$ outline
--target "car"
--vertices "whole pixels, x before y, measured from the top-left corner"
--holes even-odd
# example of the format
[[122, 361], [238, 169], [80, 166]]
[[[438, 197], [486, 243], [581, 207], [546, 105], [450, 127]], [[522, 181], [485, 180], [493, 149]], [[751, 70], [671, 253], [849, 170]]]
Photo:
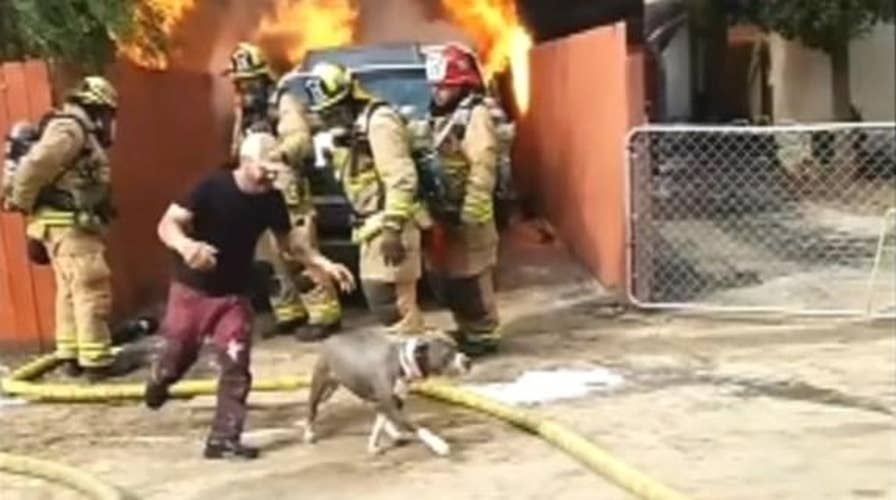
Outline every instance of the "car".
[[[433, 60], [433, 54], [441, 54], [444, 44], [390, 43], [310, 50], [300, 66], [281, 77], [280, 88], [307, 103], [304, 85], [313, 66], [324, 61], [342, 64], [356, 75], [365, 89], [396, 107], [414, 129], [413, 124], [427, 121], [431, 91], [427, 75], [427, 63]], [[315, 168], [311, 169], [310, 180], [314, 204], [317, 210], [319, 241], [324, 253], [343, 262], [355, 263], [357, 250], [351, 241], [352, 211], [322, 151], [315, 147]], [[498, 125], [506, 146], [500, 157], [498, 186], [496, 190], [495, 211], [499, 227], [503, 227], [516, 203], [516, 195], [512, 185], [509, 144], [513, 141], [514, 125], [504, 118]], [[500, 101], [491, 89], [488, 96], [500, 108]], [[465, 47], [468, 52], [478, 61], [475, 52]]]

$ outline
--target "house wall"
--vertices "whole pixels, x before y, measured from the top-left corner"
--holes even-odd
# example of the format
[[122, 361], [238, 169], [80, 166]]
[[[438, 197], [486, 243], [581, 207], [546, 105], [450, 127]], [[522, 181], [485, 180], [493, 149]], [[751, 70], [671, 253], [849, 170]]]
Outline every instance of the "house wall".
[[[829, 57], [824, 52], [808, 48], [799, 43], [786, 40], [773, 33], [769, 38], [771, 65], [769, 78], [773, 91], [773, 108], [776, 121], [830, 121], [833, 115], [831, 99], [831, 73]], [[853, 99], [866, 121], [875, 120], [893, 121], [896, 116], [896, 78], [894, 36], [894, 24], [881, 24], [864, 39], [853, 41], [850, 46], [851, 65], [850, 76]]]
[[627, 51], [624, 23], [592, 30], [536, 46], [531, 53], [532, 73], [532, 106], [520, 122], [514, 173], [522, 193], [535, 201], [573, 253], [582, 260], [605, 287], [620, 294], [624, 289], [625, 275], [624, 256], [626, 235], [624, 143], [627, 132], [643, 118], [643, 53]]
[[691, 37], [689, 25], [685, 24], [679, 29], [662, 54], [662, 59], [665, 70], [665, 115], [669, 121], [686, 121], [691, 118], [693, 105], [691, 55]]

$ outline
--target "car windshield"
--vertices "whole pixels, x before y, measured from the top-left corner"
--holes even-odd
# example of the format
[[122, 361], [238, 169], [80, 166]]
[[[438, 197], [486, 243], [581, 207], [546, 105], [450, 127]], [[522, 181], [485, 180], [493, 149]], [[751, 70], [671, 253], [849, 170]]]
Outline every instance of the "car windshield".
[[[397, 107], [410, 106], [414, 107], [414, 116], [422, 119], [428, 110], [431, 92], [426, 79], [425, 69], [421, 67], [413, 67], [411, 68], [392, 68], [361, 70], [357, 74], [363, 87], [377, 97], [384, 100]], [[303, 89], [305, 77], [298, 77], [290, 80], [287, 85], [291, 92], [307, 103], [307, 96]]]
[[422, 67], [418, 69], [392, 69], [388, 70], [364, 72], [358, 75], [363, 87], [376, 96], [389, 102], [398, 107], [405, 106], [413, 106], [415, 116], [419, 117], [427, 112], [430, 99], [431, 92], [426, 80], [425, 71]]

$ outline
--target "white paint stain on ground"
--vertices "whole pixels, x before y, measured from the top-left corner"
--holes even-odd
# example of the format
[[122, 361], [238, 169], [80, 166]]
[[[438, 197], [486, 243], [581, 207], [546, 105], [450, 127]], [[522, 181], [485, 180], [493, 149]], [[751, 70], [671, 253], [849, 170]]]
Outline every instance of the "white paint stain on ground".
[[470, 385], [467, 388], [481, 395], [512, 405], [535, 405], [557, 400], [581, 398], [594, 391], [607, 391], [618, 387], [624, 383], [623, 377], [617, 373], [601, 367], [585, 370], [560, 369], [556, 370], [538, 370], [525, 372], [513, 382]]
[[0, 411], [8, 407], [12, 407], [26, 405], [27, 401], [19, 399], [11, 399], [0, 396]]

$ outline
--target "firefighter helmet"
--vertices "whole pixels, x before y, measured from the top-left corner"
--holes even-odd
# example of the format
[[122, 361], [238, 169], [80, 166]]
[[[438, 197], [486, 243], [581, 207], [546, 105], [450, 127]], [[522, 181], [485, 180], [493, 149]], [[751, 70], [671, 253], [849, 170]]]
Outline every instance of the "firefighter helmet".
[[322, 62], [315, 65], [311, 71], [311, 75], [305, 83], [305, 89], [310, 101], [310, 111], [317, 112], [328, 109], [342, 102], [353, 93], [353, 89], [356, 85], [354, 77], [349, 69], [342, 65], [326, 62]]
[[441, 53], [431, 57], [428, 61], [427, 72], [430, 83], [439, 86], [461, 86], [480, 87], [484, 85], [474, 58], [471, 53], [456, 45], [450, 44], [445, 46]]
[[100, 76], [86, 76], [69, 94], [69, 98], [85, 106], [100, 106], [109, 108], [115, 110], [118, 106], [118, 93], [112, 84], [107, 80]]
[[263, 76], [271, 77], [270, 67], [262, 51], [258, 46], [245, 42], [240, 42], [236, 47], [230, 57], [230, 66], [223, 72], [234, 80], [239, 80], [255, 78]]

